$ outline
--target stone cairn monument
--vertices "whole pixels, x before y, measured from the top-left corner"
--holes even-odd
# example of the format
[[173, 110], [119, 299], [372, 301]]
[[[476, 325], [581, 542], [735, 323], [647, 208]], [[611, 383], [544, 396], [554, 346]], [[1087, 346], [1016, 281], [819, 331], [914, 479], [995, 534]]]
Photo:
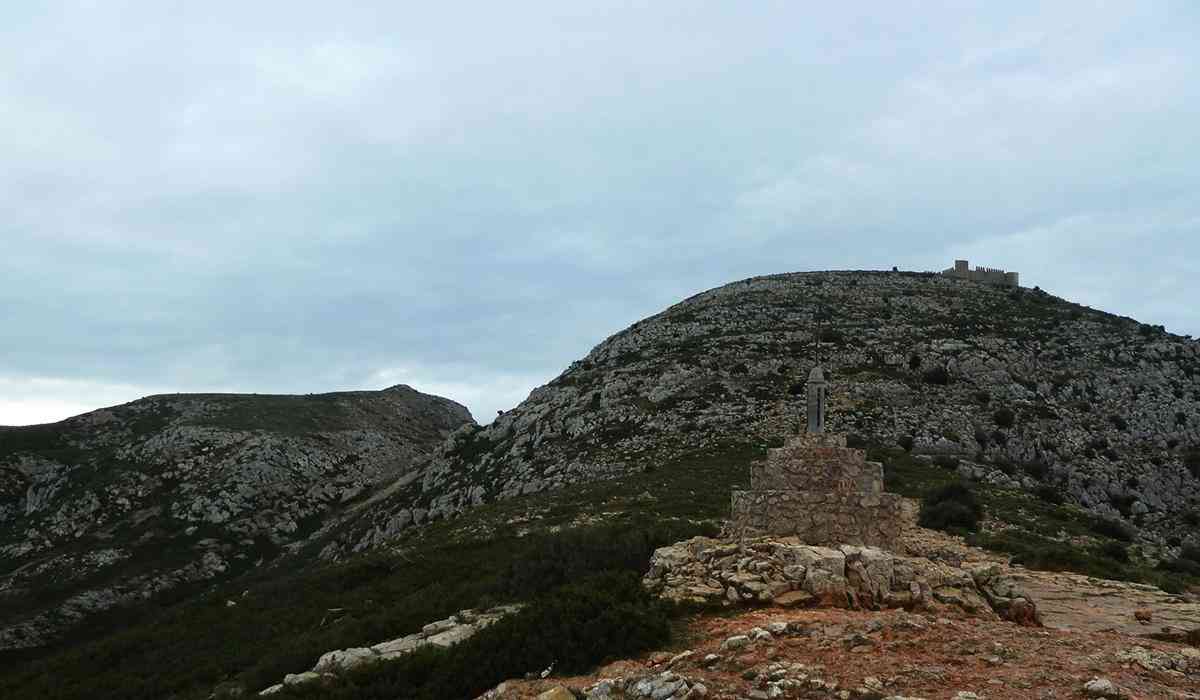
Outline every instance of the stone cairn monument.
[[819, 365], [812, 370], [807, 383], [807, 433], [791, 437], [782, 448], [769, 449], [766, 461], [751, 466], [749, 491], [733, 491], [730, 530], [735, 537], [794, 536], [807, 545], [864, 545], [896, 550], [905, 520], [903, 500], [899, 495], [884, 492], [882, 464], [866, 461], [865, 451], [846, 447], [846, 435], [825, 432], [827, 382]]

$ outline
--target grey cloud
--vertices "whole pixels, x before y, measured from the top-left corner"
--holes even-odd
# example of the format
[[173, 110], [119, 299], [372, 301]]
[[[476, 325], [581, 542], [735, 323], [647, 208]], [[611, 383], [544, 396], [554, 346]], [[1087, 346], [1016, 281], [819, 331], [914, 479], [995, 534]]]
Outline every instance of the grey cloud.
[[1200, 142], [1194, 7], [1183, 3], [1098, 8], [1089, 3], [969, 4], [887, 3], [835, 9], [771, 3], [701, 9], [693, 3], [545, 3], [313, 6], [274, 2], [185, 4], [128, 2], [0, 10], [0, 239], [0, 303], [5, 311], [0, 368], [11, 403], [54, 380], [62, 386], [310, 391], [378, 385], [393, 380], [461, 392], [481, 419], [505, 408], [612, 332], [695, 291], [745, 276], [796, 269], [942, 267], [953, 255], [1020, 269], [1028, 283], [1181, 332], [1200, 334], [1200, 324], [1186, 300], [1195, 297]]

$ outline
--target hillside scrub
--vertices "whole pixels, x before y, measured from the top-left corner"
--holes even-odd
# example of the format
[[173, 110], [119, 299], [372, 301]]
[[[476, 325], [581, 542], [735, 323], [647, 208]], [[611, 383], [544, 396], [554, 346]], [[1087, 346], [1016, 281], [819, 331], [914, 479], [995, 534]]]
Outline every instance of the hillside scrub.
[[951, 483], [928, 494], [923, 501], [918, 523], [923, 527], [951, 532], [974, 531], [978, 529], [980, 521], [983, 516], [983, 508], [973, 491], [963, 483]]
[[[124, 629], [24, 663], [0, 665], [0, 697], [10, 700], [53, 698], [98, 700], [205, 699], [217, 683], [228, 682], [253, 692], [278, 682], [284, 675], [308, 669], [327, 650], [373, 644], [418, 630], [426, 623], [466, 608], [481, 608], [504, 602], [526, 602], [600, 573], [640, 575], [655, 548], [700, 534], [715, 534], [714, 529], [685, 523], [639, 521], [515, 537], [510, 535], [484, 540], [438, 542], [431, 532], [418, 553], [376, 553], [286, 576], [263, 574], [264, 581], [239, 581], [203, 598], [164, 608], [152, 605], [120, 612], [127, 624]], [[607, 641], [632, 644], [654, 630], [612, 631]], [[637, 599], [621, 599], [634, 606]]]
[[380, 662], [346, 675], [328, 687], [312, 684], [286, 689], [278, 696], [327, 700], [347, 700], [409, 698], [416, 700], [475, 697], [506, 679], [550, 669], [567, 674], [584, 672], [606, 660], [633, 655], [666, 643], [670, 637], [669, 610], [645, 591], [637, 573], [608, 571], [564, 584], [534, 599], [525, 609], [492, 625], [462, 643], [445, 650], [424, 650], [391, 662]]

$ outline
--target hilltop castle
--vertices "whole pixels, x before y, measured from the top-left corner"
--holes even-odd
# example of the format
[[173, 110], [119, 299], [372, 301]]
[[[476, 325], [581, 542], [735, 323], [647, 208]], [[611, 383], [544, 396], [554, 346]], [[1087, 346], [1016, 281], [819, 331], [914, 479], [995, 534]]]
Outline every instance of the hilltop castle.
[[1019, 272], [1007, 272], [1003, 270], [978, 266], [972, 270], [969, 266], [969, 260], [956, 260], [953, 268], [946, 269], [942, 272], [943, 276], [1011, 287], [1019, 287]]

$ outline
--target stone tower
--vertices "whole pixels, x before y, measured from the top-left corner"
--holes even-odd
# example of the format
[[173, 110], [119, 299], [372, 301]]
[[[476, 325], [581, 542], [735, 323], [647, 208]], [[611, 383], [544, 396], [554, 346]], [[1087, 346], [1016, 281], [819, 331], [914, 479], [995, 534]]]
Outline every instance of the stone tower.
[[848, 447], [845, 435], [824, 432], [828, 383], [819, 364], [811, 371], [807, 385], [807, 433], [789, 438], [782, 447], [769, 449], [766, 460], [750, 467], [750, 489], [732, 491], [730, 532], [737, 537], [772, 536], [793, 536], [808, 544], [828, 546], [841, 545], [866, 545], [896, 550], [908, 518], [902, 497], [884, 491], [883, 469], [881, 463], [867, 461], [865, 450]]
[[811, 372], [807, 384], [807, 433], [814, 434], [824, 432], [826, 408], [827, 388], [828, 384], [821, 368], [818, 364]]

